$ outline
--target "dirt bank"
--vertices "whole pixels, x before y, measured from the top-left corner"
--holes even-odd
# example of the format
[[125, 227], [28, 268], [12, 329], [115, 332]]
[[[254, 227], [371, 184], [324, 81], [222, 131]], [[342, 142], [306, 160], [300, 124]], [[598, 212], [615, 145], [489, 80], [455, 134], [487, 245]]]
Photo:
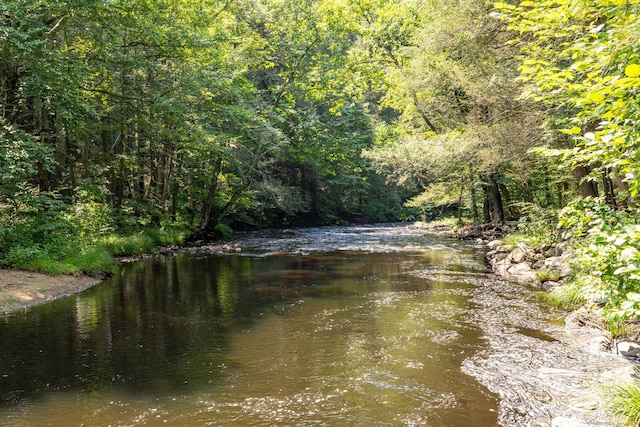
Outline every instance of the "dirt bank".
[[5, 314], [24, 308], [80, 292], [99, 283], [101, 279], [88, 276], [50, 276], [43, 274], [18, 270], [0, 268], [0, 315]]

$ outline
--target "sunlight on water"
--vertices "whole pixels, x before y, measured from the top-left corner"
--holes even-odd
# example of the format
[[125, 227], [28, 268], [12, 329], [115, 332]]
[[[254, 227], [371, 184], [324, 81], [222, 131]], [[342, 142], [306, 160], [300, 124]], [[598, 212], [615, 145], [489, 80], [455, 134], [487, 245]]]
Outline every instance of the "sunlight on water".
[[[472, 246], [404, 225], [269, 231], [261, 235], [248, 234], [220, 244], [205, 246], [173, 259], [124, 265], [111, 279], [89, 291], [5, 318], [0, 324], [0, 426], [84, 425], [89, 426], [334, 426], [464, 426], [525, 425], [557, 408], [555, 393], [566, 388], [527, 377], [532, 374], [518, 364], [523, 355], [538, 355], [542, 344], [555, 358], [567, 357], [555, 331], [545, 331], [547, 315], [527, 296], [527, 290], [493, 279], [484, 265], [482, 252]], [[579, 386], [579, 375], [569, 381]]]

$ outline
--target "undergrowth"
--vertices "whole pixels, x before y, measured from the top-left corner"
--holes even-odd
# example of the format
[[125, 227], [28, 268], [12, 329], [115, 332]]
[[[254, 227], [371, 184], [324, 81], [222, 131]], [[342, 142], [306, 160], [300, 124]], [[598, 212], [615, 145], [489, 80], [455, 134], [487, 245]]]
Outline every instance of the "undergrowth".
[[106, 205], [94, 202], [87, 202], [70, 207], [65, 207], [54, 198], [39, 201], [46, 207], [45, 212], [30, 216], [26, 215], [18, 220], [7, 212], [0, 212], [0, 265], [13, 268], [40, 272], [51, 275], [70, 274], [74, 275], [87, 274], [95, 276], [109, 272], [114, 264], [114, 257], [138, 255], [150, 252], [157, 246], [181, 244], [188, 234], [185, 228], [169, 226], [165, 227], [140, 227], [130, 226], [120, 230], [116, 225], [112, 213]]
[[636, 426], [640, 425], [640, 380], [638, 377], [638, 371], [636, 371], [633, 382], [629, 384], [619, 384], [613, 387], [608, 394], [607, 401], [609, 407], [614, 414], [622, 419], [628, 426]]

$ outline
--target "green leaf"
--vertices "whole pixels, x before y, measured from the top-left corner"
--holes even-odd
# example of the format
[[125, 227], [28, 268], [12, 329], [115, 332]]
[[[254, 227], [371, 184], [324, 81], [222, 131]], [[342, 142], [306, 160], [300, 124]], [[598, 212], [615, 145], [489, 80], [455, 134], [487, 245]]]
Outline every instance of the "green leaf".
[[516, 9], [516, 6], [503, 2], [497, 2], [493, 4], [496, 9], [505, 9], [512, 10]]
[[597, 103], [601, 102], [605, 99], [605, 95], [601, 94], [603, 93], [595, 92], [591, 92], [587, 97], [588, 99]]
[[581, 133], [581, 128], [576, 126], [568, 129], [561, 129], [560, 132], [565, 134], [572, 135], [577, 135]]
[[626, 66], [625, 71], [625, 75], [629, 77], [635, 78], [640, 76], [640, 65], [636, 64], [630, 64]]

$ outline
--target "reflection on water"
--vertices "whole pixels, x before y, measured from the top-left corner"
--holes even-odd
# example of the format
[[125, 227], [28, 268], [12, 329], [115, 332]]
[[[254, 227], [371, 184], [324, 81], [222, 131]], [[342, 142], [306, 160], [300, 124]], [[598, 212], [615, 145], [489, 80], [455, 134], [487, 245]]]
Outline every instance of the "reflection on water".
[[[498, 283], [486, 272], [481, 251], [469, 246], [404, 226], [306, 229], [245, 236], [208, 250], [215, 253], [184, 255], [165, 261], [151, 261], [122, 266], [112, 279], [83, 293], [0, 319], [0, 426], [79, 425], [203, 425], [260, 425], [495, 426], [523, 402], [497, 399], [505, 390], [493, 383], [488, 370], [495, 357], [493, 343], [518, 337], [558, 345], [553, 337], [530, 324], [523, 325], [515, 318], [504, 319], [484, 285]], [[516, 301], [521, 295], [504, 301], [529, 308], [538, 320], [544, 317], [531, 302]], [[516, 426], [526, 418], [512, 417]]]
[[[165, 261], [152, 261], [123, 266], [112, 279], [89, 291], [5, 318], [0, 325], [1, 348], [0, 353], [0, 424], [5, 425], [355, 425], [495, 425], [497, 398], [460, 369], [463, 360], [483, 346], [482, 332], [466, 319], [471, 282], [486, 273], [473, 249], [450, 249], [436, 237], [402, 227], [393, 229], [342, 229], [336, 234], [317, 228], [297, 239], [292, 231], [284, 242], [272, 237], [246, 239], [234, 245], [248, 248], [231, 254], [184, 256]], [[431, 268], [434, 274], [420, 276]]]

